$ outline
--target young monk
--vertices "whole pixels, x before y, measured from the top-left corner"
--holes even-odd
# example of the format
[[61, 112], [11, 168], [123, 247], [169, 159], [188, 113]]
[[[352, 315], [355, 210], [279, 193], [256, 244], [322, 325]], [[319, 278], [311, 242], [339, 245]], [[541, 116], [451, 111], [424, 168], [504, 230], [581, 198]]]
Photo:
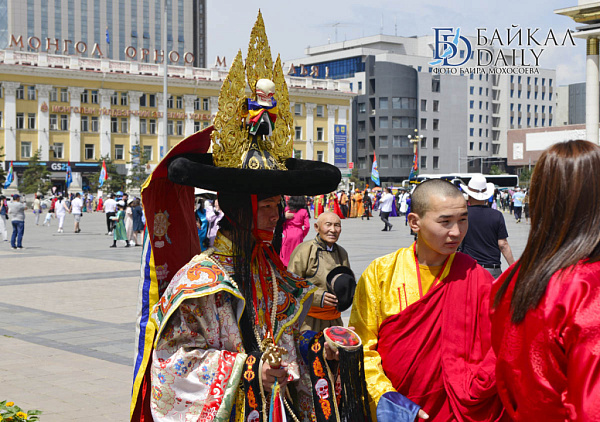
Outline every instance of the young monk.
[[469, 256], [456, 252], [466, 233], [468, 226], [468, 213], [466, 201], [459, 190], [450, 183], [438, 179], [424, 182], [415, 189], [412, 198], [412, 208], [407, 221], [418, 240], [411, 246], [374, 260], [365, 271], [358, 283], [349, 323], [363, 339], [366, 375], [372, 414], [377, 414], [379, 421], [397, 420], [400, 413], [390, 409], [390, 403], [397, 405], [423, 418], [428, 415], [435, 421], [469, 420], [486, 421], [500, 420], [503, 415], [503, 407], [497, 395], [494, 375], [495, 359], [490, 347], [489, 301], [492, 277]]

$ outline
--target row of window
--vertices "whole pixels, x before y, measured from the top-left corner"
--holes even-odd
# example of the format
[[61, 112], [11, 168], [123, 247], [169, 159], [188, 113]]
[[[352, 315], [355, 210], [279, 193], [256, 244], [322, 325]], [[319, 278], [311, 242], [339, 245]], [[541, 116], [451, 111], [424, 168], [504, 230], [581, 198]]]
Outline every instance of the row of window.
[[[390, 166], [390, 161], [388, 155], [378, 155], [377, 159], [379, 168], [408, 168], [413, 165], [413, 155], [391, 155], [391, 167]], [[367, 169], [367, 161], [366, 157], [358, 157], [358, 169]], [[421, 156], [420, 162], [420, 169], [427, 169], [427, 156]], [[439, 169], [439, 156], [433, 156], [433, 169]]]
[[[392, 97], [392, 109], [405, 109], [416, 110], [417, 106], [417, 98], [399, 97]], [[379, 97], [379, 110], [389, 110], [389, 104], [388, 97]], [[358, 112], [362, 114], [366, 113], [366, 103], [358, 103]], [[375, 98], [370, 99], [371, 104], [371, 109], [375, 110]], [[439, 101], [434, 101], [434, 108], [437, 108], [439, 104]], [[422, 100], [422, 108], [423, 106], [423, 101], [425, 101], [425, 105], [427, 100]]]
[[[410, 147], [410, 142], [408, 136], [398, 135], [392, 135], [392, 142], [391, 146], [394, 148], [406, 148]], [[390, 137], [386, 136], [379, 136], [379, 148], [386, 148], [390, 147], [389, 140]], [[432, 149], [439, 149], [439, 137], [432, 137]], [[428, 137], [422, 137], [420, 143], [420, 148], [428, 148]], [[366, 149], [366, 139], [358, 139], [358, 149]], [[371, 137], [371, 149], [374, 150], [375, 148], [375, 142], [374, 137]]]
[[[552, 87], [553, 80], [550, 78], [548, 78], [548, 87]], [[540, 78], [541, 80], [541, 86], [545, 86], [545, 84], [546, 78]], [[521, 84], [522, 82], [522, 76], [518, 76], [517, 79], [517, 83]], [[531, 79], [532, 79], [529, 75], [527, 78], [527, 85], [531, 85]], [[515, 82], [515, 76], [511, 75], [510, 80], [511, 84]], [[534, 77], [534, 85], [538, 85], [538, 81], [539, 79], [538, 77]]]
[[[469, 121], [472, 123], [474, 123], [474, 114], [470, 114], [469, 117]], [[483, 115], [480, 114], [479, 117], [479, 123], [483, 123]], [[489, 117], [487, 114], [485, 117], [485, 123], [488, 124], [489, 122]]]
[[[410, 129], [415, 128], [417, 120], [415, 117], [408, 117], [404, 116], [400, 117], [395, 116], [391, 118], [392, 122], [391, 129], [403, 129], [401, 128]], [[379, 119], [379, 129], [390, 129], [388, 116], [380, 116]], [[357, 131], [361, 132], [366, 130], [366, 121], [357, 121]], [[433, 125], [434, 130], [439, 130], [439, 119], [433, 119], [434, 122]], [[371, 118], [371, 130], [374, 130], [374, 118]]]
[[[469, 130], [471, 138], [472, 137], [474, 136], [474, 128], [470, 128]], [[479, 137], [482, 137], [483, 135], [483, 129], [481, 128], [479, 128]], [[485, 137], [487, 138], [489, 135], [489, 130], [487, 129], [485, 129]]]
[[[513, 127], [514, 129], [514, 125], [515, 119], [513, 115], [510, 119], [511, 130]], [[538, 127], [538, 123], [540, 122], [540, 119], [536, 118], [534, 118], [534, 122], [533, 127]], [[527, 117], [527, 127], [532, 127], [531, 122], [532, 121], [531, 117]], [[541, 127], [545, 127], [546, 125], [546, 120], [544, 116], [541, 120]], [[517, 121], [517, 125], [522, 125], [522, 118], [518, 117]], [[548, 126], [552, 126], [552, 123], [553, 119], [549, 117], [548, 122]]]
[[[553, 107], [552, 106], [548, 106], [548, 113], [552, 115], [552, 111]], [[541, 112], [544, 113], [546, 108], [546, 106], [545, 105], [541, 105]], [[510, 103], [510, 110], [514, 112], [514, 103]], [[517, 104], [517, 111], [521, 112], [521, 108], [522, 104]], [[527, 104], [527, 112], [531, 112], [531, 104]], [[534, 105], [534, 112], [537, 113], [538, 111], [538, 104]]]
[[[322, 162], [324, 161], [324, 151], [323, 151], [318, 150], [314, 152], [315, 154], [314, 160]], [[302, 159], [302, 150], [294, 150], [294, 158], [298, 159]]]
[[[475, 142], [471, 141], [470, 143], [469, 141], [469, 149], [470, 151], [474, 151], [474, 148]], [[483, 147], [484, 143], [483, 142], [479, 142], [479, 151], [483, 151]], [[489, 143], [487, 142], [485, 142], [485, 151], [489, 151]]]
[[[325, 117], [325, 106], [323, 105], [317, 105], [316, 108], [316, 117]], [[302, 116], [302, 104], [296, 103], [298, 104], [294, 104], [293, 109], [294, 115], [298, 116]]]
[[[549, 92], [548, 95], [548, 101], [552, 101], [553, 92]], [[510, 89], [510, 98], [514, 98], [514, 89]], [[517, 98], [521, 98], [521, 95], [522, 91], [520, 88], [517, 92]], [[526, 97], [527, 99], [531, 99], [531, 91], [527, 91], [527, 95]], [[534, 91], [534, 99], [537, 100], [538, 98], [538, 91]], [[541, 100], [545, 100], [545, 92], [541, 92]]]
[[[49, 94], [49, 101], [54, 102], [59, 102], [69, 103], [69, 94], [67, 88], [61, 88], [53, 87]], [[81, 104], [99, 104], [99, 90], [83, 90], [80, 97]], [[35, 86], [26, 86], [20, 85], [16, 91], [16, 99], [25, 99], [25, 92], [27, 92], [27, 100], [35, 100], [37, 99]], [[111, 96], [111, 105], [116, 106], [116, 105], [129, 106], [129, 98], [127, 92], [114, 92]], [[157, 94], [142, 94], [140, 97], [140, 107], [157, 107]], [[172, 109], [183, 109], [184, 105], [183, 96], [170, 96], [167, 100], [167, 108]], [[196, 98], [194, 101], [194, 110], [199, 111], [209, 111], [209, 98]], [[321, 114], [323, 113], [321, 105]], [[1, 89], [0, 91], [0, 99], [1, 97]]]
[[[56, 159], [64, 159], [64, 143], [54, 143], [50, 146], [53, 153], [53, 157]], [[95, 160], [96, 158], [95, 144], [84, 144], [84, 160]], [[21, 159], [32, 158], [32, 143], [23, 141], [21, 144]], [[122, 144], [115, 144], [114, 149], [114, 160], [124, 160], [124, 150], [125, 146]], [[145, 145], [143, 148], [143, 152], [147, 160], [153, 160], [153, 149], [151, 145]]]
[[[316, 127], [316, 141], [324, 141], [324, 128], [322, 127]], [[296, 126], [295, 129], [295, 139], [300, 140], [304, 139], [303, 138], [302, 133], [302, 127], [300, 126]]]

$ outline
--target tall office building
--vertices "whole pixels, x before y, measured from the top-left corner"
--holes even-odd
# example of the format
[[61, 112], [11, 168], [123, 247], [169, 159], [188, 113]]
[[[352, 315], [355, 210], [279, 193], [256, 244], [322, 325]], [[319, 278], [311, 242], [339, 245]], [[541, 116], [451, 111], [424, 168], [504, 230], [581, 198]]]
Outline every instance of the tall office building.
[[[378, 161], [380, 177], [384, 182], [396, 183], [408, 177], [413, 161], [413, 146], [407, 136], [415, 136], [415, 128], [422, 137], [418, 143], [419, 168], [421, 173], [489, 172], [491, 166], [507, 163], [507, 130], [514, 129], [553, 126], [556, 106], [555, 84], [556, 70], [538, 68], [538, 74], [491, 74], [477, 73], [437, 74], [429, 63], [433, 60], [434, 36], [408, 37], [377, 35], [358, 39], [307, 48], [305, 57], [288, 61], [286, 71], [289, 76], [342, 79], [350, 81], [352, 92], [356, 93], [353, 108], [353, 159], [362, 179], [369, 179], [374, 155]], [[466, 59], [465, 69], [477, 66], [477, 57], [467, 57], [468, 51], [458, 50], [457, 58]], [[514, 61], [511, 50], [502, 50], [509, 64]], [[475, 37], [467, 37], [475, 45]]]
[[8, 48], [19, 50], [56, 54], [79, 55], [85, 57], [102, 57], [118, 60], [134, 60], [150, 63], [162, 62], [162, 3], [166, 1], [167, 19], [167, 50], [170, 63], [176, 65], [192, 64], [197, 67], [206, 67], [206, 0], [201, 0], [0, 0], [0, 49]]

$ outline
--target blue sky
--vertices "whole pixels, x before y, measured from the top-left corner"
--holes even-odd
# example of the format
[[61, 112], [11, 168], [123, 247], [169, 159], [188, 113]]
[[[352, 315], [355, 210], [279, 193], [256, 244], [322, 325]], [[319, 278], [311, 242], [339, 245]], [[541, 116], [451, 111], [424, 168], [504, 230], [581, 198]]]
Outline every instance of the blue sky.
[[[570, 18], [555, 14], [554, 10], [578, 5], [575, 0], [483, 0], [479, 1], [433, 0], [368, 0], [364, 1], [346, 0], [267, 1], [209, 0], [207, 6], [207, 63], [209, 67], [214, 65], [216, 56], [226, 56], [228, 66], [240, 47], [245, 57], [251, 29], [259, 8], [263, 14], [271, 48], [274, 58], [278, 52], [284, 61], [304, 56], [304, 50], [308, 45], [315, 46], [335, 41], [336, 33], [334, 25], [337, 24], [337, 40], [342, 41], [382, 33], [390, 35], [411, 36], [433, 35], [432, 27], [462, 27], [462, 34], [476, 36], [476, 28], [486, 28], [489, 35], [497, 27], [506, 38], [506, 28], [514, 24], [524, 28], [539, 28], [542, 40], [551, 28], [560, 40], [569, 27], [573, 31], [576, 25]], [[575, 39], [577, 46], [547, 47], [540, 59], [540, 67], [557, 69], [557, 81], [559, 85], [585, 81], [585, 40]]]

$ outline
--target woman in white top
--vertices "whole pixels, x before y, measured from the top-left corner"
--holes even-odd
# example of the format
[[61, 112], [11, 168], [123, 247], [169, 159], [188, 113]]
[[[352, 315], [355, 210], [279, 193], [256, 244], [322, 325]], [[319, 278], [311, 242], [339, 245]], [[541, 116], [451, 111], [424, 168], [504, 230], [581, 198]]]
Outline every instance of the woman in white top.
[[131, 245], [131, 246], [135, 246], [135, 243], [133, 239], [134, 236], [133, 225], [132, 205], [133, 199], [127, 204], [125, 211], [125, 224], [127, 239], [127, 243]]
[[55, 208], [56, 216], [58, 220], [58, 228], [57, 232], [62, 233], [63, 231], [63, 225], [66, 214], [69, 210], [68, 205], [67, 207], [66, 200], [61, 196], [60, 196], [55, 204]]

